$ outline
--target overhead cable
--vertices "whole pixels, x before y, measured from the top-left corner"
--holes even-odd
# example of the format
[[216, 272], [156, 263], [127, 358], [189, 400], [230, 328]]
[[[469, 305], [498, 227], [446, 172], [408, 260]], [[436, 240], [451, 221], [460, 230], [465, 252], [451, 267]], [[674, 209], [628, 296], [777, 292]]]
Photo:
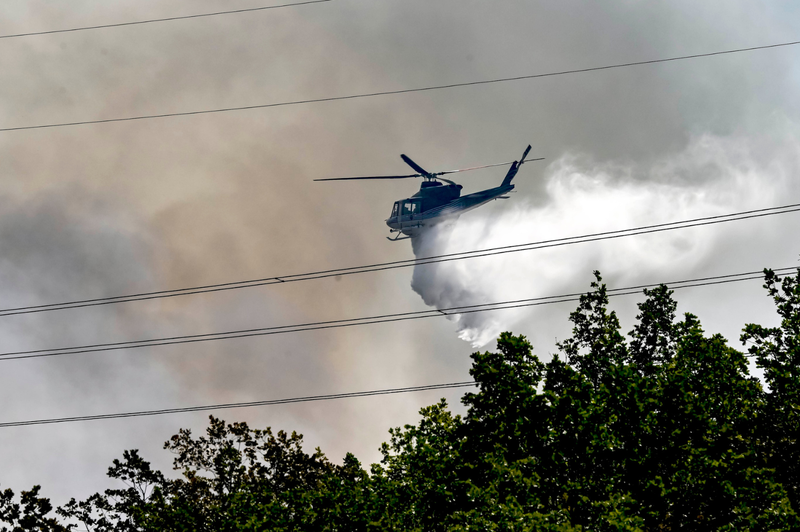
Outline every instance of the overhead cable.
[[80, 300], [65, 302], [0, 309], [0, 317], [139, 301], [215, 292], [359, 274], [476, 258], [577, 244], [680, 229], [796, 212], [800, 211], [800, 204], [791, 204], [778, 207], [751, 210], [624, 229], [587, 234], [476, 250], [358, 266], [293, 274], [175, 289]]
[[0, 423], [0, 428], [4, 428], [86, 421], [103, 420], [138, 417], [228, 409], [264, 406], [272, 406], [297, 403], [323, 401], [405, 393], [428, 391], [467, 387], [473, 387], [477, 385], [474, 381], [457, 382], [408, 387], [344, 393], [247, 402], [231, 403], [152, 410], [148, 410], [119, 413], [90, 415], [8, 422]]
[[240, 9], [169, 17], [126, 22], [61, 29], [13, 34], [0, 35], [0, 39], [5, 39], [45, 35], [109, 28], [113, 28], [154, 23], [227, 15], [268, 10], [287, 7], [299, 6], [329, 2], [333, 0], [309, 0], [300, 2]]
[[[332, 329], [430, 318], [519, 308], [575, 301], [579, 300], [582, 293], [566, 294], [444, 308], [334, 320], [210, 333], [167, 337], [122, 342], [104, 343], [76, 346], [0, 353], [0, 362], [14, 360], [81, 354], [213, 341]], [[678, 289], [762, 279], [763, 271], [748, 272], [715, 276], [664, 283], [657, 283], [607, 290], [609, 297], [639, 294], [641, 290], [665, 284], [672, 289]], [[790, 275], [798, 267], [789, 267], [772, 270], [780, 276]]]
[[800, 40], [780, 43], [671, 57], [613, 64], [591, 67], [556, 71], [544, 73], [522, 75], [439, 85], [336, 96], [312, 98], [297, 100], [201, 110], [154, 114], [45, 124], [0, 128], [1, 132], [111, 123], [197, 115], [272, 108], [377, 97], [457, 88], [527, 80], [599, 71], [701, 58], [798, 45]]

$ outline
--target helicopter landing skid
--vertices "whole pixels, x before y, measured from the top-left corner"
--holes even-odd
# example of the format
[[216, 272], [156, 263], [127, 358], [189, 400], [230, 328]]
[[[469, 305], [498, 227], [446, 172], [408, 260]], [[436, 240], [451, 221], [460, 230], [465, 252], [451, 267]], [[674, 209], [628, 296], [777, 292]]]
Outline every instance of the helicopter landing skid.
[[410, 236], [402, 236], [401, 237], [402, 233], [398, 233], [398, 234], [395, 238], [387, 237], [386, 238], [391, 241], [396, 241], [403, 240], [411, 238]]

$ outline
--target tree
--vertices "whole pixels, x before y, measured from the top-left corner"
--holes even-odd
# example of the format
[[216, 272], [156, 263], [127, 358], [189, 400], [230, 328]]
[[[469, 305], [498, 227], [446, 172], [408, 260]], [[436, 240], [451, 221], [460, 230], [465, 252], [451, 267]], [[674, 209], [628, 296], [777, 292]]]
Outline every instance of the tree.
[[10, 527], [0, 526], [1, 532], [20, 532], [24, 531], [47, 532], [66, 532], [68, 528], [60, 524], [56, 518], [47, 516], [54, 509], [48, 498], [39, 497], [40, 486], [36, 485], [29, 491], [21, 491], [19, 502], [15, 502], [15, 494], [10, 488], [0, 492], [0, 525], [5, 523]]
[[302, 450], [302, 435], [251, 429], [244, 423], [228, 424], [212, 416], [205, 436], [194, 438], [189, 430], [182, 430], [165, 443], [165, 448], [175, 454], [174, 469], [181, 472], [181, 478], [171, 479], [156, 471], [134, 451], [129, 451], [109, 469], [109, 476], [127, 483], [127, 489], [109, 490], [81, 502], [71, 500], [59, 513], [66, 518], [83, 522], [89, 530], [103, 531], [120, 530], [169, 530], [220, 531], [257, 530], [338, 530], [330, 525], [346, 518], [354, 522], [358, 517], [343, 510], [342, 499], [357, 508], [357, 485], [365, 479], [357, 462], [350, 455], [342, 467], [334, 467], [318, 449], [309, 455]]
[[765, 399], [766, 403], [759, 428], [759, 433], [763, 439], [763, 452], [769, 465], [776, 470], [776, 477], [787, 491], [795, 509], [800, 509], [800, 457], [798, 453], [800, 442], [800, 269], [796, 277], [786, 276], [782, 280], [771, 270], [765, 270], [765, 287], [775, 303], [781, 321], [779, 326], [770, 328], [752, 324], [746, 326], [741, 337], [742, 342], [751, 344], [748, 351], [755, 359], [757, 366], [763, 369], [765, 381], [770, 390]]

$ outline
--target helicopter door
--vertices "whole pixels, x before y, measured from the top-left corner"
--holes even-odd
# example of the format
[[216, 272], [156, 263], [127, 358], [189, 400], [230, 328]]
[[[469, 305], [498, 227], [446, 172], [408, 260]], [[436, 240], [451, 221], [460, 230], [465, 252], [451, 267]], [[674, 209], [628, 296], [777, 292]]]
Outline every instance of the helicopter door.
[[402, 215], [404, 220], [412, 220], [421, 213], [421, 200], [405, 200], [402, 205]]

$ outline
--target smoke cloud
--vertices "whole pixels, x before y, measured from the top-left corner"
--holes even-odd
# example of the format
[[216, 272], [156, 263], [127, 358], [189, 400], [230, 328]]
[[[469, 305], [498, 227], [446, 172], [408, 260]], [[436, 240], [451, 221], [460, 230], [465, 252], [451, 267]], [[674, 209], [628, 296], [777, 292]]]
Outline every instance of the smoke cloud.
[[[418, 258], [640, 226], [780, 205], [800, 160], [800, 146], [795, 139], [784, 143], [781, 150], [766, 159], [752, 154], [757, 144], [748, 139], [705, 135], [692, 140], [684, 151], [646, 166], [630, 164], [594, 164], [590, 159], [574, 154], [563, 155], [545, 173], [547, 202], [540, 205], [524, 200], [466, 214], [456, 222], [440, 224], [415, 240], [413, 248]], [[572, 279], [584, 279], [593, 268], [619, 283], [669, 281], [661, 275], [689, 272], [709, 259], [729, 235], [749, 230], [735, 222], [720, 226], [629, 237], [597, 245], [593, 243], [416, 266], [411, 285], [427, 305], [440, 309], [563, 293], [570, 288]], [[450, 316], [459, 337], [477, 347], [485, 346], [501, 333], [538, 312], [535, 307]], [[519, 187], [525, 187], [525, 168], [517, 179]]]

